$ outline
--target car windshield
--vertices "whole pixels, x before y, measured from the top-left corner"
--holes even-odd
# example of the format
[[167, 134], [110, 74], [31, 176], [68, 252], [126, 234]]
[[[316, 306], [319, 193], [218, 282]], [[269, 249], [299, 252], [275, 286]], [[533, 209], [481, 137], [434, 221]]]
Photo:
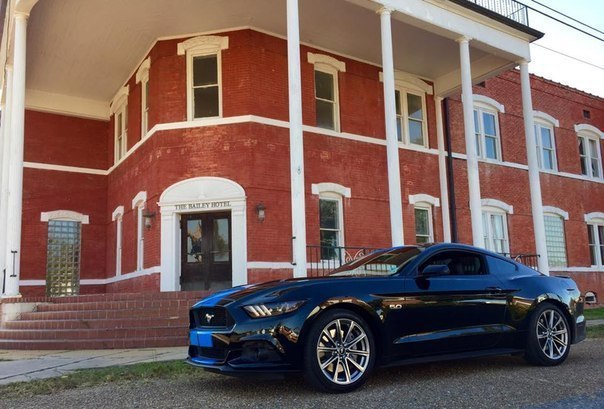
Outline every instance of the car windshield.
[[425, 248], [419, 247], [411, 246], [387, 250], [381, 250], [377, 251], [357, 260], [352, 261], [336, 269], [329, 274], [331, 276], [357, 276], [361, 277], [370, 276], [388, 276], [395, 273], [418, 256]]

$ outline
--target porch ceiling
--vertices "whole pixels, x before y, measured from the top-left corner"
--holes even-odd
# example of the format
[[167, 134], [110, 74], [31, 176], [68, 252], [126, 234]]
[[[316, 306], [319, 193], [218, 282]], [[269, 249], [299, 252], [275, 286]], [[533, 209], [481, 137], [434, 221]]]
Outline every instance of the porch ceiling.
[[[285, 1], [281, 0], [127, 0], [99, 0], [93, 1], [71, 0], [40, 0], [32, 10], [28, 30], [27, 88], [99, 101], [109, 101], [137, 67], [145, 53], [157, 38], [184, 35], [244, 26], [252, 26], [284, 36], [286, 32]], [[375, 13], [376, 4], [367, 0], [305, 0], [300, 2], [301, 41], [336, 52], [380, 65], [381, 57], [379, 17]], [[430, 79], [452, 75], [459, 67], [458, 46], [442, 29], [436, 34], [395, 16], [393, 23], [395, 68]], [[489, 50], [472, 48], [472, 61], [494, 58], [502, 67], [511, 61], [489, 55]]]

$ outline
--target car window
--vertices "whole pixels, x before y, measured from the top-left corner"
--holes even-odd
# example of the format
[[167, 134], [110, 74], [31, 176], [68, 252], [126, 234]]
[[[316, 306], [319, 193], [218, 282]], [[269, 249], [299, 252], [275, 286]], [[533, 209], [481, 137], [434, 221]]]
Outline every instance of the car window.
[[394, 274], [418, 256], [423, 251], [422, 247], [409, 246], [405, 247], [375, 252], [358, 260], [356, 260], [344, 265], [330, 273], [330, 275], [337, 276], [385, 276]]
[[482, 275], [487, 274], [487, 270], [485, 264], [483, 255], [464, 251], [446, 251], [437, 254], [429, 259], [420, 266], [420, 271], [428, 265], [447, 265], [451, 275], [463, 276], [476, 275]]
[[487, 256], [487, 261], [490, 272], [499, 276], [512, 276], [517, 274], [517, 266], [510, 262], [497, 258], [498, 257]]

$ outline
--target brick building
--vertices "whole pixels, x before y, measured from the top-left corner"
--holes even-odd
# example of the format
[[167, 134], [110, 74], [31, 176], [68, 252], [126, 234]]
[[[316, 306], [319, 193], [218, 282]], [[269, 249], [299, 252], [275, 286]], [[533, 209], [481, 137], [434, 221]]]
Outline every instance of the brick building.
[[429, 241], [459, 240], [514, 256], [538, 255], [538, 268], [545, 273], [572, 275], [584, 290], [604, 295], [604, 182], [601, 153], [604, 134], [604, 99], [528, 74], [529, 44], [543, 34], [528, 26], [524, 8], [513, 1], [501, 2], [518, 9], [505, 17], [468, 1], [427, 1], [309, 0], [271, 0], [216, 2], [108, 1], [83, 3], [76, 0], [12, 0], [5, 11], [2, 50], [2, 182], [0, 218], [0, 262], [5, 270], [2, 285], [4, 295], [50, 295], [214, 289], [270, 279], [308, 276], [343, 254], [351, 256], [363, 249]]

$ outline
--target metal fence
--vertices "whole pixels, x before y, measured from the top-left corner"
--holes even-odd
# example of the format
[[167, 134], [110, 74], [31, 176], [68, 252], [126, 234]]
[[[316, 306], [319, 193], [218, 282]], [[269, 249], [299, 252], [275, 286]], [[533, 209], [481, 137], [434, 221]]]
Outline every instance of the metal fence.
[[363, 247], [339, 247], [312, 245], [307, 247], [307, 273], [309, 277], [323, 276], [344, 264], [362, 257], [378, 249], [375, 248]]
[[496, 13], [509, 19], [526, 26], [529, 26], [528, 15], [528, 9], [526, 5], [514, 0], [464, 0]]
[[539, 255], [537, 254], [524, 254], [512, 255], [508, 253], [499, 253], [502, 255], [527, 266], [533, 269], [538, 271], [538, 267]]

